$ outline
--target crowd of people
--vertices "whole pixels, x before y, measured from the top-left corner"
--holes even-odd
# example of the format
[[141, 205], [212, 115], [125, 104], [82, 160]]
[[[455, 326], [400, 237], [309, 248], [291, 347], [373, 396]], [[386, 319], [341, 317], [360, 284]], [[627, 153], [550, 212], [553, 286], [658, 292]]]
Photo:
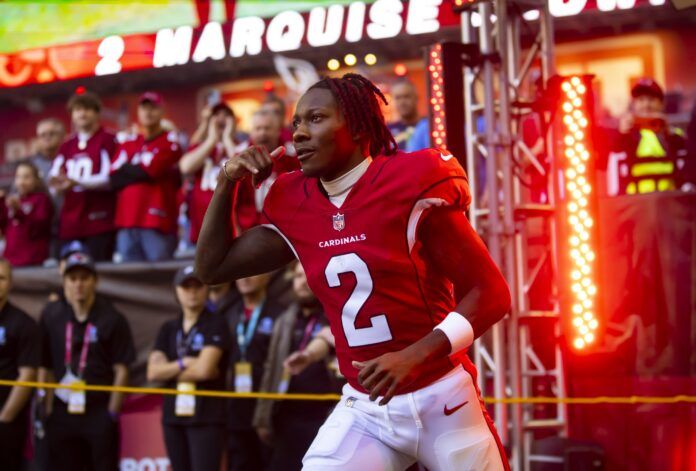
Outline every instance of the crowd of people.
[[[162, 429], [167, 452], [173, 470], [219, 470], [224, 456], [229, 470], [300, 470], [302, 457], [334, 404], [330, 403], [229, 400], [212, 397], [196, 397], [186, 392], [201, 390], [248, 392], [337, 393], [344, 382], [332, 364], [333, 339], [322, 311], [322, 307], [310, 289], [302, 266], [297, 262], [283, 270], [213, 286], [204, 285], [194, 273], [192, 265], [182, 267], [174, 276], [173, 285], [180, 312], [162, 325], [152, 345], [147, 364], [147, 381], [180, 391], [178, 396], [165, 396], [162, 409]], [[12, 267], [8, 260], [0, 258], [0, 379], [55, 382], [67, 386], [77, 384], [128, 386], [130, 369], [135, 358], [132, 333], [126, 318], [98, 290], [99, 280], [96, 265], [83, 244], [75, 241], [64, 249], [59, 267], [62, 278], [62, 291], [55, 293], [42, 310], [38, 323], [8, 301], [12, 280]], [[29, 427], [33, 428], [33, 470], [119, 469], [119, 419], [124, 395], [119, 393], [72, 391], [68, 389], [40, 390], [34, 395], [31, 389], [17, 386], [0, 388], [0, 460], [7, 469], [21, 470]]]
[[[252, 115], [248, 135], [237, 128], [238, 121], [232, 108], [223, 101], [203, 109], [197, 128], [188, 140], [165, 119], [165, 104], [161, 95], [155, 92], [145, 92], [138, 98], [137, 124], [132, 130], [112, 133], [101, 124], [102, 103], [95, 93], [80, 90], [66, 104], [74, 132], [68, 136], [61, 119], [45, 118], [37, 124], [37, 154], [18, 162], [13, 186], [0, 192], [0, 228], [5, 240], [4, 256], [15, 266], [40, 265], [57, 259], [62, 248], [76, 240], [85, 245], [96, 261], [131, 262], [153, 262], [174, 258], [176, 252], [191, 253], [184, 248], [195, 246], [206, 209], [212, 197], [221, 163], [252, 145], [262, 145], [270, 149], [280, 146], [286, 147], [285, 155], [275, 161], [273, 174], [259, 189], [247, 184], [240, 188], [233, 217], [236, 228], [244, 230], [257, 225], [265, 196], [278, 174], [299, 169], [292, 142], [292, 130], [287, 126], [285, 101], [271, 93]], [[394, 85], [397, 120], [390, 127], [404, 148], [418, 150], [407, 144], [417, 126], [428, 121], [418, 115], [418, 94], [412, 82], [402, 79]]]

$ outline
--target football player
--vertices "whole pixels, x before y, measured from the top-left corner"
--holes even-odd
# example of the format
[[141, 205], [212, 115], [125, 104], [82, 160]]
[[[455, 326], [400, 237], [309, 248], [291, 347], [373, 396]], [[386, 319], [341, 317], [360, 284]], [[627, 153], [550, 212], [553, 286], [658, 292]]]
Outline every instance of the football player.
[[432, 149], [408, 154], [400, 152], [381, 115], [380, 100], [387, 103], [381, 91], [365, 77], [349, 73], [341, 78], [325, 78], [311, 87], [299, 100], [293, 122], [293, 139], [302, 170], [278, 176], [264, 203], [264, 226], [254, 228], [235, 238], [228, 219], [235, 189], [242, 179], [250, 177], [255, 185], [267, 177], [282, 149], [251, 148], [225, 163], [205, 218], [196, 255], [197, 274], [208, 284], [275, 270], [297, 257], [306, 269], [309, 285], [323, 305], [333, 333], [341, 372], [348, 379], [341, 399], [303, 458], [304, 470], [397, 470], [419, 462], [431, 470], [494, 470], [509, 469], [501, 444], [476, 388], [476, 370], [465, 353], [475, 340], [508, 312], [511, 303], [508, 286], [464, 214], [471, 199], [466, 175], [456, 158], [446, 151]]

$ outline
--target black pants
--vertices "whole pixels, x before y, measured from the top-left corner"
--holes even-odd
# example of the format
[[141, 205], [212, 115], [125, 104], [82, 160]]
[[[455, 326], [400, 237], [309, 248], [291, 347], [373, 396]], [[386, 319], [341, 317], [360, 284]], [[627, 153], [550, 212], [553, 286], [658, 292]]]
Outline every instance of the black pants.
[[[91, 257], [96, 261], [112, 261], [113, 255], [115, 248], [115, 232], [108, 232], [92, 236], [78, 239], [85, 247]], [[60, 241], [62, 241], [61, 248], [76, 239], [65, 239]]]
[[264, 469], [270, 455], [270, 451], [260, 440], [254, 429], [243, 429], [241, 430], [228, 430], [228, 449], [227, 458], [229, 471], [258, 471]]
[[168, 425], [163, 425], [164, 439], [167, 452], [173, 471], [216, 471], [220, 469], [224, 438], [224, 425]]
[[0, 423], [0, 468], [10, 470], [21, 470], [22, 468], [24, 446], [27, 437], [28, 423], [28, 416], [22, 413], [21, 416], [16, 418], [12, 423]]
[[322, 417], [315, 418], [285, 415], [274, 419], [273, 432], [273, 449], [271, 461], [267, 471], [298, 471], [302, 469], [302, 459], [316, 436], [319, 429], [326, 419]]
[[58, 471], [117, 471], [119, 462], [120, 433], [118, 423], [114, 422], [105, 406], [81, 415], [70, 415], [62, 408], [56, 409], [46, 422], [46, 437], [48, 441], [50, 469]]

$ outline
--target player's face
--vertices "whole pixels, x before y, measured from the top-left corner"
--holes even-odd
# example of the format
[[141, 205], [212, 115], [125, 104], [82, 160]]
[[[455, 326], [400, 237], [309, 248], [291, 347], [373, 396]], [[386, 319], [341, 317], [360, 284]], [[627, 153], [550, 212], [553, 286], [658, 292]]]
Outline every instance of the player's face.
[[203, 309], [208, 297], [208, 291], [207, 286], [194, 279], [190, 279], [185, 281], [180, 285], [176, 287], [176, 292], [177, 298], [181, 306], [184, 308], [196, 311]]
[[304, 174], [310, 177], [319, 177], [327, 180], [331, 180], [341, 175], [351, 168], [350, 162], [361, 151], [358, 138], [352, 136], [345, 120], [330, 90], [317, 88], [310, 90], [299, 100], [293, 122], [293, 142]]
[[79, 131], [89, 131], [94, 129], [98, 125], [99, 113], [94, 109], [81, 106], [75, 106], [72, 111], [71, 115], [74, 126]]
[[148, 128], [159, 124], [163, 116], [163, 109], [147, 101], [140, 104], [137, 110], [138, 120], [141, 126]]
[[241, 295], [250, 295], [255, 294], [265, 289], [270, 279], [270, 274], [263, 274], [245, 278], [241, 278], [236, 280], [236, 284], [237, 288]]
[[211, 118], [215, 123], [215, 125], [220, 132], [224, 130], [226, 123], [227, 118], [231, 116], [226, 110], [220, 108]]
[[74, 268], [64, 275], [64, 290], [66, 299], [72, 303], [79, 303], [84, 302], [96, 293], [97, 277], [90, 271], [83, 268]]
[[413, 119], [417, 114], [417, 105], [418, 97], [415, 89], [410, 83], [399, 83], [392, 88], [392, 95], [393, 101], [397, 114], [403, 119]]

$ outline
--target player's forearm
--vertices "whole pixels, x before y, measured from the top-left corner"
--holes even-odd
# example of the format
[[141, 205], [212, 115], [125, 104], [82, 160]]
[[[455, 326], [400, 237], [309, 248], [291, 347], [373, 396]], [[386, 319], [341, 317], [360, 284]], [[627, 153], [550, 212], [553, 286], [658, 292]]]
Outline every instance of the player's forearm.
[[210, 204], [207, 208], [199, 235], [195, 257], [195, 271], [198, 277], [205, 283], [215, 283], [218, 269], [225, 259], [230, 247], [230, 243], [234, 233], [230, 216], [234, 203], [233, 199], [236, 189], [237, 182], [232, 182], [223, 177], [218, 179], [218, 183]]
[[406, 355], [415, 359], [416, 363], [423, 364], [448, 356], [451, 352], [451, 347], [450, 342], [445, 334], [440, 330], [437, 329], [432, 331], [415, 343], [403, 350]]
[[[14, 386], [11, 390], [9, 395], [0, 413], [0, 422], [11, 422], [16, 418], [31, 396], [32, 389], [28, 387]], [[20, 368], [20, 373], [16, 381], [34, 381], [36, 378], [36, 368]]]
[[501, 275], [500, 280], [490, 280], [488, 284], [475, 286], [465, 295], [455, 309], [455, 311], [463, 315], [472, 325], [474, 332], [474, 338], [478, 338], [496, 323], [502, 319], [510, 310], [511, 304], [510, 292], [504, 280]]

